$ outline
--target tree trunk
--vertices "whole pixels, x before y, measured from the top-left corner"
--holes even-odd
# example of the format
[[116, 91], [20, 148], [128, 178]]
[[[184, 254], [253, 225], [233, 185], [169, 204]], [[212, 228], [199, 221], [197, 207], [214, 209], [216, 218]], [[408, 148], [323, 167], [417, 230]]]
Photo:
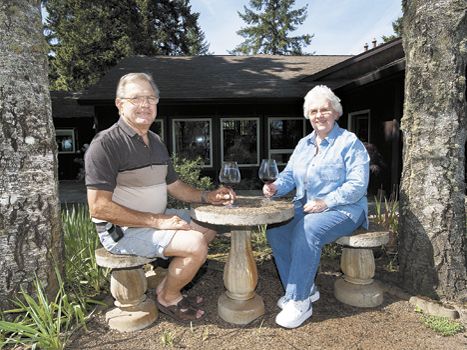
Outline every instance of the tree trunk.
[[403, 165], [400, 204], [400, 239], [399, 256], [401, 284], [411, 292], [437, 299], [462, 300], [467, 297], [466, 246], [466, 231], [464, 167], [465, 162], [464, 155], [466, 136], [466, 103], [465, 99], [467, 52], [467, 21], [465, 0], [404, 0], [403, 5], [403, 43], [406, 59], [405, 96], [404, 113], [401, 124], [403, 132]]
[[0, 105], [0, 301], [0, 308], [4, 309], [13, 306], [9, 300], [17, 296], [21, 286], [30, 293], [33, 279], [37, 276], [46, 285], [49, 292], [53, 293], [57, 286], [55, 274], [53, 268], [54, 262], [60, 262], [62, 249], [61, 236], [60, 211], [58, 200], [57, 169], [57, 153], [51, 111], [51, 104], [48, 86], [47, 47], [42, 32], [40, 9], [40, 0], [17, 0], [15, 1], [1, 1], [0, 6]]

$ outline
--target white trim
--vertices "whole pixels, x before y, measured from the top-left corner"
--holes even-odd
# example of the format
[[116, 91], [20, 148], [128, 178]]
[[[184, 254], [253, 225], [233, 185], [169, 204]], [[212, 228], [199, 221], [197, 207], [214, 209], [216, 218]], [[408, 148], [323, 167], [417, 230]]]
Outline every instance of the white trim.
[[[57, 145], [57, 149], [59, 154], [72, 154], [76, 153], [77, 149], [76, 144], [75, 129], [73, 128], [57, 128], [55, 131], [55, 138]], [[66, 139], [71, 138], [71, 150], [65, 150], [67, 151], [61, 150], [63, 146], [63, 141], [65, 141], [65, 137]], [[59, 140], [62, 144], [62, 145], [59, 145]]]
[[366, 109], [364, 110], [360, 110], [348, 113], [348, 120], [347, 129], [352, 132], [356, 134], [356, 130], [352, 127], [352, 118], [355, 116], [361, 115], [365, 115], [366, 114], [368, 118], [368, 125], [367, 138], [367, 142], [371, 143], [371, 132], [370, 134], [371, 126], [371, 111], [370, 109]]
[[220, 118], [220, 129], [221, 151], [221, 165], [224, 161], [224, 143], [223, 126], [223, 122], [226, 121], [246, 121], [253, 120], [257, 122], [256, 133], [256, 137], [257, 157], [257, 162], [254, 164], [241, 164], [237, 162], [238, 166], [241, 167], [254, 166], [258, 166], [261, 164], [259, 163], [260, 157], [260, 122], [260, 118], [255, 117], [245, 118], [240, 118], [236, 117], [238, 118]]
[[[271, 155], [274, 154], [292, 154], [294, 149], [271, 149], [271, 121], [278, 120], [301, 120], [303, 121], [302, 138], [306, 135], [306, 124], [307, 120], [302, 117], [268, 117], [267, 120], [267, 140], [268, 158], [272, 158]], [[278, 161], [278, 165], [284, 165], [287, 163], [279, 163]]]
[[153, 122], [156, 123], [160, 123], [161, 125], [160, 129], [161, 131], [159, 135], [162, 140], [164, 140], [164, 120], [160, 119], [157, 119]]
[[175, 118], [177, 119], [172, 119], [172, 141], [173, 151], [177, 154], [175, 138], [175, 122], [179, 121], [188, 122], [205, 121], [209, 122], [209, 136], [210, 140], [209, 144], [210, 146], [209, 155], [210, 159], [210, 163], [202, 165], [203, 168], [208, 168], [213, 167], [213, 143], [212, 122], [212, 118], [188, 118], [190, 119], [182, 118]]

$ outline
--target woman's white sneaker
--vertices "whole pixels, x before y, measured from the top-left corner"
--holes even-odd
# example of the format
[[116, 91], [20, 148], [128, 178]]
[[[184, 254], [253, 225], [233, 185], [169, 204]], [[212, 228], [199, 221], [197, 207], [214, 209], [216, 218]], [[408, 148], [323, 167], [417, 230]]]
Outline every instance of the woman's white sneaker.
[[312, 304], [309, 297], [302, 301], [298, 301], [290, 300], [286, 302], [283, 309], [276, 317], [275, 322], [279, 325], [286, 328], [295, 328], [299, 326], [312, 315]]
[[[318, 289], [316, 288], [314, 288], [309, 298], [310, 302], [315, 302], [320, 299], [320, 294]], [[286, 302], [288, 301], [285, 296], [282, 296], [277, 302], [277, 306], [281, 309], [283, 309]]]

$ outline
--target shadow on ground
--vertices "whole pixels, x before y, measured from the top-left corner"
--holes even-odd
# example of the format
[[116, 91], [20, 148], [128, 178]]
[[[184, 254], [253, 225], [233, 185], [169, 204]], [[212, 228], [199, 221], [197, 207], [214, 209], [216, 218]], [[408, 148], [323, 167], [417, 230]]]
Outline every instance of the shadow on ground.
[[[376, 308], [363, 309], [342, 304], [333, 296], [333, 286], [339, 272], [337, 261], [323, 261], [317, 281], [322, 298], [314, 304], [314, 314], [302, 327], [291, 330], [283, 329], [275, 324], [274, 319], [279, 310], [276, 305], [276, 301], [283, 293], [274, 264], [271, 260], [262, 261], [258, 266], [259, 277], [257, 293], [263, 297], [267, 314], [244, 326], [232, 325], [222, 320], [217, 314], [217, 298], [224, 292], [223, 279], [223, 263], [210, 259], [207, 271], [189, 292], [204, 296], [207, 315], [202, 321], [191, 324], [179, 324], [161, 313], [153, 325], [143, 330], [132, 333], [119, 333], [108, 328], [105, 322], [103, 314], [96, 315], [89, 325], [87, 333], [84, 329], [73, 336], [69, 349], [158, 349], [164, 348], [187, 349], [246, 349], [250, 350], [263, 349], [421, 349], [466, 349], [467, 341], [465, 334], [444, 338], [423, 326], [418, 316], [407, 302], [386, 293], [383, 305]], [[154, 290], [149, 290], [149, 296], [154, 298]]]

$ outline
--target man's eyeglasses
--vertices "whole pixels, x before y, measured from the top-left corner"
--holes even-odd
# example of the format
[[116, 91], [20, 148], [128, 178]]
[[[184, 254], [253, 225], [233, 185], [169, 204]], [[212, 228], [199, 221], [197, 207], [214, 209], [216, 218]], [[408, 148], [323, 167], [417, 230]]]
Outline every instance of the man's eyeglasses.
[[313, 118], [317, 116], [318, 114], [318, 112], [322, 115], [326, 117], [330, 116], [331, 115], [333, 111], [330, 109], [324, 108], [322, 109], [315, 109], [309, 110], [308, 115], [309, 117]]
[[159, 100], [160, 99], [154, 96], [135, 96], [137, 97], [129, 98], [120, 98], [126, 100], [127, 100], [132, 104], [136, 106], [140, 106], [146, 103], [149, 105], [153, 106], [157, 104], [158, 104]]

